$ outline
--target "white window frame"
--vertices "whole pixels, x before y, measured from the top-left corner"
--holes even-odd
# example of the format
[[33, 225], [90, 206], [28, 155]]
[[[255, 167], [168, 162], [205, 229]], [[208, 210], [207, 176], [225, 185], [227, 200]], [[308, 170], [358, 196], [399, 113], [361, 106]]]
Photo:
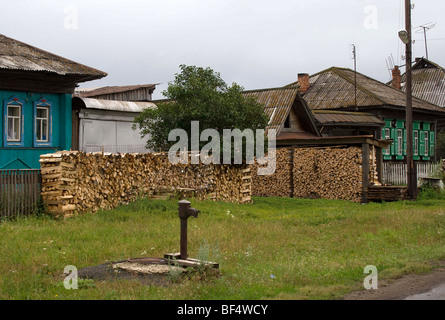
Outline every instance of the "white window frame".
[[397, 154], [401, 156], [402, 154], [403, 156], [403, 131], [402, 129], [398, 129], [397, 131], [398, 147]]
[[[6, 135], [7, 142], [22, 142], [22, 111], [23, 105], [11, 102], [7, 104], [6, 119], [6, 124], [5, 122], [7, 137]], [[14, 139], [14, 138], [11, 139], [9, 134], [10, 130], [11, 129], [9, 125], [10, 121], [8, 120], [13, 119], [12, 124], [12, 132], [15, 132], [15, 128], [16, 120], [18, 119], [19, 130], [18, 133], [18, 138]], [[18, 116], [10, 116], [9, 113], [9, 109], [12, 108], [18, 108], [19, 111]]]
[[419, 132], [420, 131], [416, 130], [414, 132], [414, 155], [418, 156], [419, 154]]
[[[48, 106], [41, 106], [37, 105], [36, 108], [35, 127], [36, 133], [35, 131], [36, 137], [36, 142], [41, 143], [49, 142], [50, 140], [50, 132], [49, 128], [50, 124], [50, 107]], [[42, 118], [38, 117], [38, 113], [39, 109], [44, 110], [45, 110], [46, 114], [46, 117]], [[43, 132], [43, 123], [46, 122], [46, 132]], [[45, 140], [41, 139], [38, 139], [39, 135], [39, 133], [41, 137], [45, 136], [46, 138]], [[37, 125], [40, 121], [40, 132], [37, 132], [38, 125]], [[45, 135], [42, 134], [44, 133]]]

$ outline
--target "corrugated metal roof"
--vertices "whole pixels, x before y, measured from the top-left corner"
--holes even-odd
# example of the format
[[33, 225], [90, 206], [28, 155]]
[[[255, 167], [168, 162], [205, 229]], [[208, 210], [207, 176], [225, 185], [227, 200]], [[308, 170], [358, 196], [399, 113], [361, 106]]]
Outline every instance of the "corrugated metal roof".
[[[445, 107], [445, 69], [434, 63], [424, 58], [418, 61], [413, 67], [412, 72], [412, 84], [413, 96], [427, 101], [441, 107]], [[406, 73], [402, 76], [402, 90], [406, 92], [406, 88], [403, 84], [406, 80]]]
[[99, 79], [105, 77], [107, 73], [78, 63], [40, 49], [0, 34], [0, 69], [30, 71], [54, 73], [60, 75], [76, 75], [89, 77], [89, 80]]
[[[307, 92], [303, 96], [311, 110], [334, 109], [351, 108], [355, 106], [355, 94], [354, 71], [346, 68], [341, 68], [333, 67], [309, 77], [311, 86]], [[390, 86], [368, 77], [357, 72], [357, 107], [364, 107], [385, 106], [406, 107], [406, 97], [405, 93]], [[413, 108], [418, 109], [439, 112], [445, 112], [443, 109], [431, 103], [417, 98], [413, 98]], [[296, 87], [296, 82], [288, 86], [292, 86]]]
[[89, 90], [88, 89], [84, 90], [80, 89], [76, 90], [82, 98], [83, 97], [92, 97], [102, 95], [112, 94], [125, 92], [132, 91], [140, 89], [155, 89], [156, 85], [157, 84], [145, 84], [143, 85], [139, 85], [117, 86], [113, 86], [101, 87]]
[[286, 119], [298, 94], [298, 88], [275, 88], [273, 89], [266, 89], [260, 90], [246, 91], [242, 94], [247, 97], [252, 97], [256, 98], [259, 103], [264, 104], [265, 108], [264, 110], [269, 119], [268, 129], [276, 129], [279, 133]]
[[134, 113], [138, 113], [142, 112], [145, 108], [154, 108], [157, 106], [151, 102], [134, 102], [122, 101], [104, 100], [88, 98], [83, 98], [75, 97], [72, 99], [77, 99], [82, 101], [86, 109], [96, 109], [112, 111], [130, 112]]
[[386, 123], [372, 114], [368, 113], [356, 112], [345, 112], [326, 110], [314, 110], [313, 112], [316, 120], [321, 124], [325, 126], [328, 125], [344, 125], [367, 126], [382, 126]]

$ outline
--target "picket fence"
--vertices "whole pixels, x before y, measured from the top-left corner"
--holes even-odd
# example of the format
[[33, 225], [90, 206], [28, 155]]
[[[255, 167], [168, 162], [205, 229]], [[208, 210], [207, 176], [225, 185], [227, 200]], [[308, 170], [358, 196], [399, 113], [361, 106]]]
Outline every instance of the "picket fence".
[[[407, 185], [407, 165], [404, 163], [384, 163], [383, 168], [383, 183], [393, 185]], [[417, 163], [417, 178], [432, 178], [440, 172], [441, 168], [441, 163]]]

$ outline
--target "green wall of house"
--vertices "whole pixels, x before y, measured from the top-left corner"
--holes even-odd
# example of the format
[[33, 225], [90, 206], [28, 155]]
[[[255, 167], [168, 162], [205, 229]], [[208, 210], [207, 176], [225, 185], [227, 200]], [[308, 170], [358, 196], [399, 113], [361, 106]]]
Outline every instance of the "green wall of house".
[[[71, 147], [71, 108], [72, 100], [70, 94], [57, 94], [0, 90], [0, 169], [40, 169], [39, 158], [41, 154], [52, 153], [59, 150], [69, 150]], [[18, 146], [9, 146], [5, 138], [7, 135], [6, 102], [11, 101], [14, 97], [23, 104], [23, 119], [22, 123], [23, 137]], [[35, 140], [35, 131], [36, 127], [35, 114], [35, 103], [43, 99], [50, 103], [51, 116], [49, 129], [50, 133], [51, 141], [50, 145], [38, 145]]]
[[[436, 132], [431, 122], [413, 121], [413, 148], [414, 160], [424, 161], [428, 161], [432, 160], [435, 154], [436, 140]], [[384, 150], [384, 160], [405, 160], [406, 156], [406, 123], [404, 120], [396, 119], [384, 119], [385, 123], [385, 126], [382, 130], [382, 138], [393, 139], [393, 144], [388, 149]]]

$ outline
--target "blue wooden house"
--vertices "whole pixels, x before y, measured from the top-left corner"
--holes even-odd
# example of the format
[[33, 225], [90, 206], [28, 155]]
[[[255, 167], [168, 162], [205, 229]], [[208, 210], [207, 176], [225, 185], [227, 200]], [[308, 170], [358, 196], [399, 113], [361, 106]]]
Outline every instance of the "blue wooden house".
[[106, 73], [72, 61], [13, 39], [0, 34], [0, 169], [40, 169], [39, 158], [41, 154], [50, 153], [60, 150], [70, 150], [72, 135], [72, 94], [79, 83], [99, 79], [105, 77]]

